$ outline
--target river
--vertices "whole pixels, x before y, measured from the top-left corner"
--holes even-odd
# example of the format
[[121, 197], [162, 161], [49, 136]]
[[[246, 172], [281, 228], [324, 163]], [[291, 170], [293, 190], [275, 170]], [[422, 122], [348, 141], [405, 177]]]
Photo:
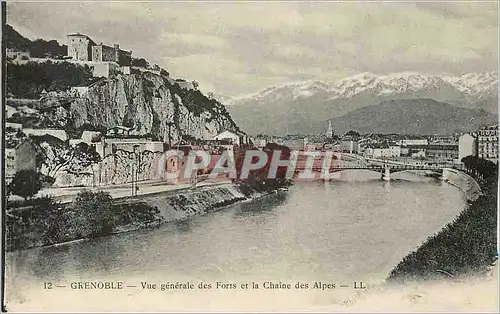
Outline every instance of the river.
[[[460, 190], [441, 181], [405, 173], [393, 174], [393, 182], [380, 181], [380, 174], [363, 171], [353, 171], [344, 173], [341, 181], [297, 183], [286, 192], [282, 192], [244, 203], [237, 204], [205, 216], [196, 216], [184, 221], [166, 224], [156, 229], [134, 232], [56, 247], [40, 248], [6, 254], [7, 310], [108, 310], [149, 311], [266, 310], [310, 310], [319, 305], [338, 305], [346, 300], [383, 282], [389, 272], [406, 254], [415, 249], [430, 235], [438, 231], [464, 208], [466, 201]], [[117, 291], [75, 290], [70, 288], [71, 281], [122, 281], [125, 288]], [[188, 291], [184, 290], [160, 290], [161, 283], [174, 282], [211, 283], [212, 289]], [[290, 283], [292, 290], [266, 290], [261, 285], [266, 281]], [[337, 284], [335, 289], [324, 291], [312, 289], [314, 281]], [[216, 289], [216, 281], [236, 284], [237, 289], [231, 290]], [[148, 291], [141, 288], [141, 282], [157, 284], [157, 289]], [[364, 290], [353, 289], [353, 283], [362, 281], [368, 288]], [[297, 282], [309, 285], [309, 289], [293, 289]], [[52, 283], [53, 289], [44, 289], [44, 282]], [[260, 289], [251, 289], [252, 281], [260, 285]], [[243, 283], [249, 283], [248, 290], [240, 288]]]

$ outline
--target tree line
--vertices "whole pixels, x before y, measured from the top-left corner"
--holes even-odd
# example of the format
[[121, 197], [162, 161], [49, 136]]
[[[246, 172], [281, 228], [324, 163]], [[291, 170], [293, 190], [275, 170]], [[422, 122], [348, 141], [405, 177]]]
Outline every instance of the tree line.
[[486, 159], [475, 156], [470, 155], [461, 159], [461, 162], [464, 164], [465, 170], [468, 174], [472, 175], [480, 179], [487, 180], [497, 177], [498, 166], [497, 164]]

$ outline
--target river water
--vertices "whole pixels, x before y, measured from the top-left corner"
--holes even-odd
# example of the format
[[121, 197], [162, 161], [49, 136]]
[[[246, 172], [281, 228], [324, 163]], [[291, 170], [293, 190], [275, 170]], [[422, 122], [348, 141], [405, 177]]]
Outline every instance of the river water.
[[[405, 173], [393, 174], [394, 181], [382, 181], [379, 174], [362, 171], [353, 171], [344, 173], [341, 181], [297, 183], [287, 191], [232, 206], [204, 216], [196, 216], [184, 221], [166, 224], [157, 229], [140, 231], [55, 247], [34, 249], [20, 252], [8, 253], [6, 257], [7, 310], [102, 310], [155, 311], [280, 310], [313, 309], [319, 305], [337, 305], [383, 282], [390, 270], [407, 254], [453, 219], [465, 206], [465, 198], [457, 188], [437, 180]], [[71, 289], [71, 281], [122, 281], [125, 288], [117, 291], [77, 290]], [[178, 282], [192, 282], [197, 287], [193, 290], [161, 290], [161, 284]], [[277, 289], [273, 290], [262, 289], [265, 281], [292, 285], [292, 290]], [[323, 291], [311, 288], [315, 281], [337, 284], [335, 289]], [[216, 289], [216, 281], [237, 285], [236, 290]], [[157, 284], [156, 289], [141, 289], [141, 282]], [[361, 282], [369, 288], [362, 290], [353, 289], [354, 282]], [[212, 289], [197, 289], [200, 282], [212, 285]], [[294, 289], [298, 282], [308, 285], [308, 289]], [[44, 282], [51, 282], [53, 289], [44, 289]], [[252, 282], [258, 283], [261, 289], [252, 289]], [[240, 286], [249, 283], [247, 290]]]

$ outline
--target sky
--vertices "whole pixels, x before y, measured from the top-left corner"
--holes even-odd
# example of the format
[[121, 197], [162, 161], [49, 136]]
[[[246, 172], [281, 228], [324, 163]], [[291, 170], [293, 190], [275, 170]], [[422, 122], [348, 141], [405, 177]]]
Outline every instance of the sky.
[[498, 71], [499, 22], [497, 2], [418, 2], [411, 3], [377, 2], [190, 2], [113, 2], [8, 2], [7, 7], [7, 22], [29, 39], [54, 39], [66, 44], [66, 34], [76, 32], [86, 34], [98, 43], [112, 44], [117, 42], [123, 50], [133, 50], [133, 57], [142, 57], [167, 69], [172, 77], [199, 81], [201, 91], [211, 91], [221, 95], [234, 96], [255, 92], [270, 86], [306, 80], [320, 80], [331, 82], [362, 72], [381, 74], [412, 71], [427, 74], [459, 74], [483, 71]]

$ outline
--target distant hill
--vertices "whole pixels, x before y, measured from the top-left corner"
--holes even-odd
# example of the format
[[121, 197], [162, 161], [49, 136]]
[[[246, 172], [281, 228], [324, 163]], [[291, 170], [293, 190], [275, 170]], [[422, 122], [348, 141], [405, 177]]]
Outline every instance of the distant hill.
[[42, 39], [37, 39], [33, 41], [23, 36], [18, 32], [10, 25], [6, 24], [3, 28], [3, 32], [4, 40], [6, 48], [10, 48], [19, 51], [29, 51], [31, 56], [39, 58], [48, 57], [61, 57], [67, 54], [67, 45], [61, 45], [55, 40], [46, 41]]
[[[373, 105], [354, 110], [340, 117], [330, 119], [335, 134], [344, 134], [350, 130], [354, 130], [360, 133], [379, 133], [386, 134], [390, 133], [413, 134], [421, 134], [425, 135], [436, 134], [448, 134], [456, 132], [473, 131], [485, 126], [497, 123], [497, 116], [480, 109], [470, 109], [458, 107], [449, 104], [436, 101], [432, 99], [400, 99], [396, 100], [384, 101], [377, 105]], [[316, 125], [317, 132], [325, 132], [328, 120]]]
[[225, 101], [231, 114], [235, 120], [243, 129], [251, 134], [266, 133], [274, 134], [299, 133], [308, 133], [313, 131], [313, 126], [329, 117], [339, 117], [349, 112], [366, 106], [378, 104], [382, 101], [404, 99], [431, 99], [465, 108], [476, 109], [483, 109], [490, 113], [497, 114], [498, 108], [498, 72], [479, 73], [469, 73], [457, 76], [449, 76], [445, 75], [437, 76], [414, 73], [395, 73], [387, 75], [379, 75], [368, 73], [363, 73], [346, 78], [335, 83], [319, 81], [308, 81], [267, 88], [255, 94], [230, 99]]

